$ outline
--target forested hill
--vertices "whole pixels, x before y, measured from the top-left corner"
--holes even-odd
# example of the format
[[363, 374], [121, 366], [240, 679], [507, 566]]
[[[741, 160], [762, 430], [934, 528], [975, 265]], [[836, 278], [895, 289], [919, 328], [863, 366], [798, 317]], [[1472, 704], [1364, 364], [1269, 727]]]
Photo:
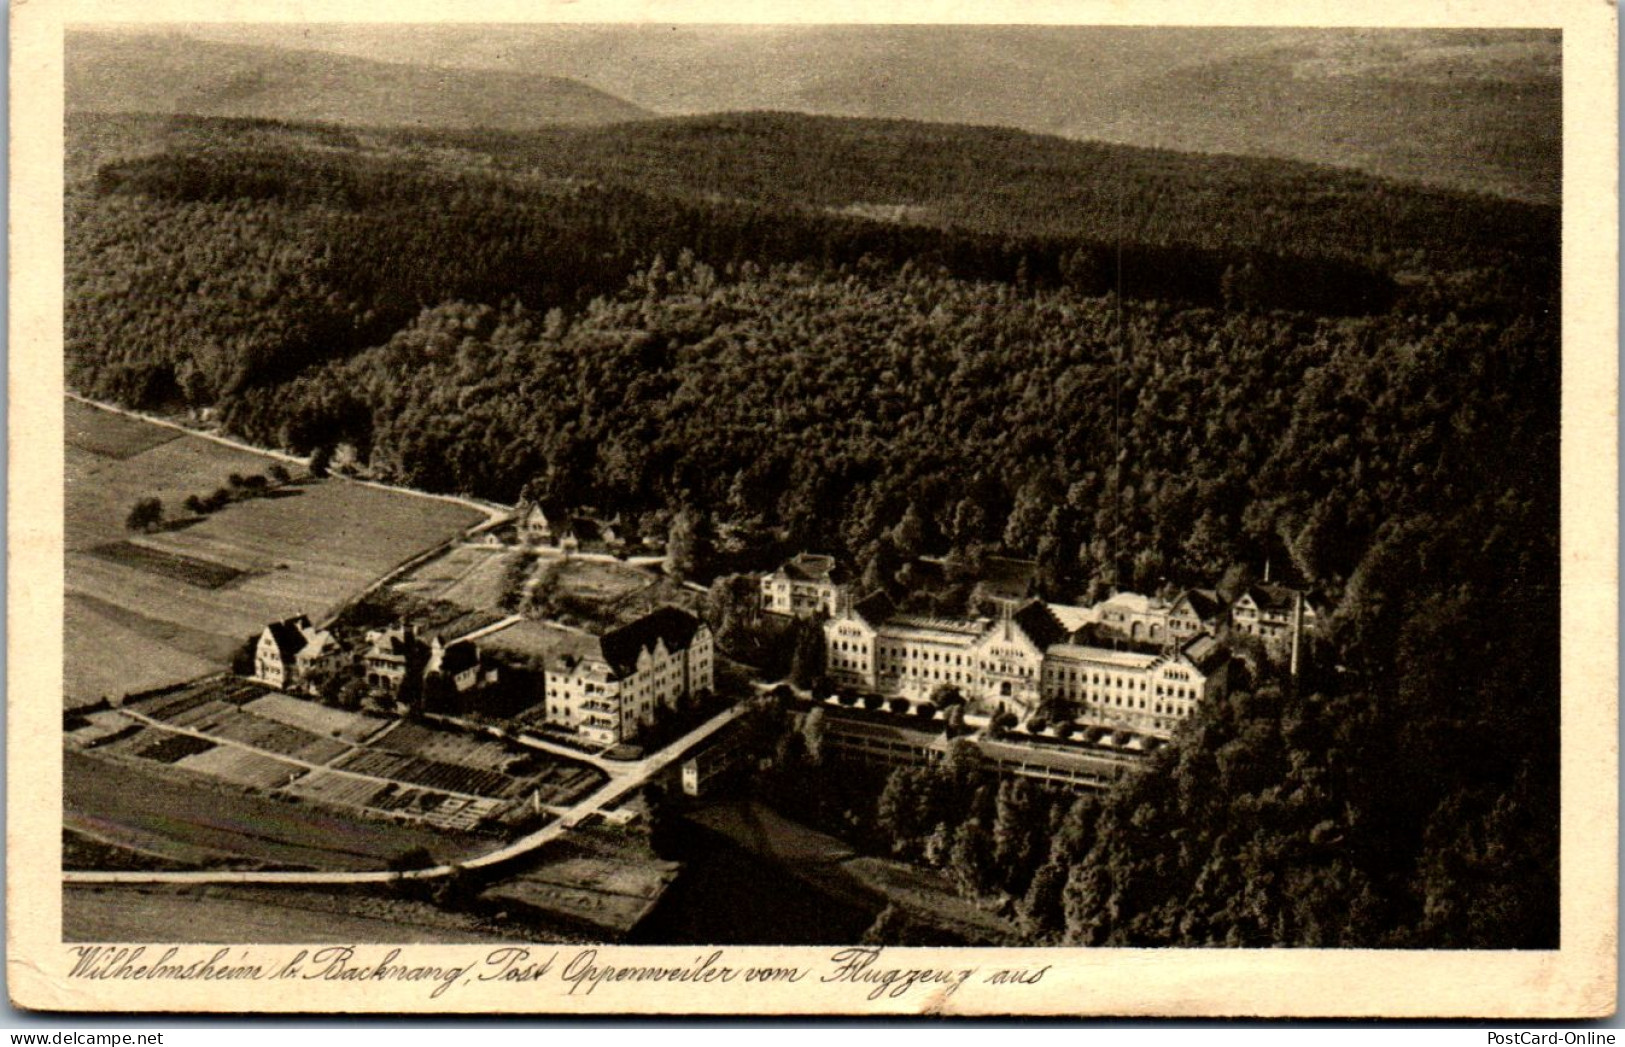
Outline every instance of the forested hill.
[[115, 34], [73, 30], [66, 35], [64, 49], [67, 112], [183, 114], [340, 122], [364, 126], [530, 128], [551, 124], [585, 124], [648, 117], [647, 110], [568, 78], [491, 70], [455, 69], [375, 61], [327, 53], [214, 42], [171, 34]]
[[1084, 942], [1551, 947], [1557, 936], [1557, 502], [1560, 354], [1556, 209], [1407, 188], [1326, 169], [1079, 145], [1001, 131], [748, 115], [537, 135], [415, 135], [249, 122], [70, 120], [66, 336], [70, 387], [142, 407], [216, 406], [231, 432], [301, 452], [347, 444], [372, 475], [511, 501], [521, 493], [617, 508], [644, 530], [680, 517], [849, 558], [865, 586], [905, 591], [912, 554], [1036, 556], [1047, 595], [1200, 583], [1277, 558], [1335, 603], [1328, 647], [1299, 687], [1258, 682], [1207, 710], [1155, 772], [1053, 825], [1054, 849], [1002, 864], [1002, 890], [1024, 894], [1037, 934]]
[[1000, 128], [763, 112], [746, 112], [515, 134], [456, 133], [395, 137], [400, 144], [436, 142], [477, 155], [504, 169], [555, 177], [591, 178], [679, 194], [741, 199], [770, 205], [823, 207], [905, 223], [965, 228], [1002, 235], [1062, 236], [1188, 246], [1247, 247], [1350, 258], [1404, 269], [1414, 250], [1527, 250], [1551, 245], [1556, 209], [1420, 187], [1311, 164], [1234, 156], [1213, 156], [1072, 140]]
[[180, 393], [199, 402], [382, 342], [420, 310], [450, 300], [578, 309], [654, 258], [691, 250], [721, 271], [749, 262], [941, 267], [959, 278], [1211, 306], [1239, 303], [1325, 315], [1390, 311], [1496, 317], [1551, 298], [1557, 277], [1555, 209], [1407, 188], [1324, 168], [1087, 145], [993, 129], [749, 114], [524, 135], [387, 133], [242, 121], [70, 118], [70, 166], [81, 178], [69, 196], [70, 281], [77, 282], [68, 317], [70, 374], [86, 391], [143, 403]]

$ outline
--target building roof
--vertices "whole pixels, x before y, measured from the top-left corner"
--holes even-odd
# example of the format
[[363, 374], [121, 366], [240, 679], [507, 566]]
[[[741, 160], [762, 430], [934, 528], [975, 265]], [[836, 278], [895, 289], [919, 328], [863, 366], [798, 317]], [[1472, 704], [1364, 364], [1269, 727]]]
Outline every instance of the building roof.
[[406, 622], [400, 622], [380, 630], [369, 632], [366, 637], [370, 644], [369, 656], [407, 659], [424, 646], [414, 626]]
[[1098, 621], [1095, 609], [1069, 605], [1053, 604], [1048, 605], [1049, 611], [1068, 633], [1073, 633]]
[[1123, 757], [1093, 749], [1080, 747], [1071, 749], [1030, 744], [1023, 740], [1007, 741], [981, 739], [976, 743], [986, 759], [1048, 769], [1092, 773], [1109, 776], [1123, 765]]
[[844, 581], [846, 572], [833, 556], [802, 552], [786, 562], [775, 572], [795, 581], [839, 584]]
[[1177, 606], [1181, 601], [1188, 602], [1199, 619], [1206, 621], [1220, 616], [1224, 610], [1224, 601], [1215, 590], [1194, 588], [1185, 590], [1174, 602]]
[[872, 628], [877, 628], [895, 614], [895, 605], [884, 591], [878, 590], [855, 603], [851, 612], [861, 619]]
[[1119, 592], [1096, 604], [1093, 609], [1099, 617], [1108, 611], [1118, 611], [1132, 615], [1143, 615], [1162, 610], [1166, 606], [1160, 599], [1133, 592]]
[[1069, 632], [1043, 601], [1033, 600], [1021, 607], [1013, 616], [1013, 620], [1032, 641], [1042, 650], [1067, 638]]
[[479, 652], [473, 642], [459, 641], [444, 646], [436, 645], [427, 669], [431, 672], [439, 672], [447, 675], [454, 676], [479, 665]]
[[1048, 657], [1115, 668], [1142, 670], [1162, 659], [1162, 655], [1154, 653], [1116, 650], [1101, 647], [1068, 643], [1060, 643], [1047, 648]]
[[270, 633], [284, 662], [291, 662], [300, 651], [304, 649], [311, 640], [311, 624], [307, 616], [301, 614], [290, 618], [270, 623], [265, 627]]
[[894, 615], [884, 622], [884, 633], [887, 637], [897, 639], [908, 639], [962, 646], [969, 646], [986, 633], [988, 622], [984, 619], [967, 619], [940, 617], [924, 615]]
[[1180, 648], [1180, 653], [1202, 671], [1207, 672], [1225, 657], [1223, 649], [1214, 637], [1204, 633], [1193, 638]]
[[1290, 613], [1293, 609], [1294, 600], [1301, 592], [1285, 586], [1263, 583], [1256, 583], [1247, 588], [1243, 595], [1251, 595], [1253, 600], [1261, 610], [1277, 613]]
[[653, 650], [658, 642], [663, 642], [667, 652], [686, 650], [703, 624], [698, 618], [678, 607], [668, 605], [660, 607], [630, 623], [605, 634], [600, 640], [603, 656], [618, 673], [628, 674], [636, 670], [639, 655], [644, 650]]
[[840, 709], [828, 709], [824, 723], [826, 731], [906, 743], [940, 751], [947, 751], [947, 741], [944, 736], [942, 724], [938, 722], [935, 726], [925, 726], [932, 721], [922, 721], [921, 727], [896, 723], [881, 722], [843, 714]]

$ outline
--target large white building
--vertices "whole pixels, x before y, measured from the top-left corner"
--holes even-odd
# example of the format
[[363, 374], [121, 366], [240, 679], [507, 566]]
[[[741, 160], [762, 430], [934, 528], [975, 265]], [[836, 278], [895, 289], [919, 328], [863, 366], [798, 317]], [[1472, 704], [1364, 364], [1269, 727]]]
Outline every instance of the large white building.
[[1228, 659], [1210, 635], [1202, 634], [1167, 645], [1157, 652], [1121, 651], [1083, 641], [1087, 630], [1069, 629], [1062, 619], [1090, 624], [1078, 608], [1052, 608], [1037, 599], [995, 618], [964, 619], [895, 614], [890, 601], [876, 595], [845, 609], [825, 624], [827, 673], [840, 685], [923, 703], [944, 683], [957, 687], [974, 707], [989, 712], [1008, 712], [1025, 717], [1047, 701], [1068, 708], [1083, 721], [1166, 737], [1203, 700], [1221, 693], [1226, 685]]
[[543, 676], [543, 703], [548, 724], [573, 731], [593, 744], [612, 745], [633, 740], [664, 711], [672, 709], [684, 697], [714, 688], [714, 655], [711, 631], [702, 621], [677, 607], [664, 607], [601, 636], [547, 622], [524, 621], [482, 638], [481, 646], [530, 663]]
[[1070, 708], [1081, 720], [1103, 726], [1128, 728], [1166, 738], [1203, 700], [1220, 694], [1226, 688], [1228, 659], [1211, 636], [1203, 635], [1160, 653], [1124, 651], [1071, 643], [1054, 644], [1045, 652], [1043, 696]]

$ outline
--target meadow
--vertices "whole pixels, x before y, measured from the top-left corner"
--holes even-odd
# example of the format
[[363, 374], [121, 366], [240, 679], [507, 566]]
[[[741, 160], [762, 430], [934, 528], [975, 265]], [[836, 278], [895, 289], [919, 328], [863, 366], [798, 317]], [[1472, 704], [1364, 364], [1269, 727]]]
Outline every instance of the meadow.
[[[69, 400], [66, 406], [66, 579], [64, 691], [69, 708], [183, 681], [227, 666], [234, 651], [267, 622], [301, 612], [319, 618], [334, 611], [399, 564], [482, 520], [482, 513], [454, 502], [335, 478], [300, 480], [267, 496], [240, 501], [199, 518], [181, 508], [188, 495], [207, 496], [233, 475], [266, 474], [276, 459]], [[131, 532], [124, 524], [132, 504], [150, 496], [162, 500], [167, 524], [154, 534]]]

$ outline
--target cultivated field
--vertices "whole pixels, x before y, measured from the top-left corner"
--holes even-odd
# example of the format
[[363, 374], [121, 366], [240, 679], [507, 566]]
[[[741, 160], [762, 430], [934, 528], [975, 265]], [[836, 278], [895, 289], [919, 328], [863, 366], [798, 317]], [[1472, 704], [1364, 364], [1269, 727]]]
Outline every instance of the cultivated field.
[[[151, 809], [129, 797], [110, 797], [105, 789], [80, 790], [68, 804], [69, 824], [104, 842], [195, 865], [229, 862], [236, 856], [267, 862], [350, 868], [350, 859], [324, 863], [316, 852], [325, 850], [329, 835], [299, 858], [299, 832], [263, 833], [255, 822], [268, 817], [273, 828], [285, 817], [317, 827], [337, 840], [353, 828], [384, 820], [468, 833], [501, 820], [540, 818], [544, 807], [567, 806], [604, 782], [604, 775], [589, 766], [518, 748], [514, 743], [330, 708], [274, 692], [250, 682], [226, 676], [134, 702], [117, 711], [94, 713], [67, 736], [71, 754], [91, 762], [74, 764], [100, 777], [128, 772], [138, 794], [152, 775], [166, 773], [170, 789], [220, 790], [226, 812], [245, 803], [256, 812], [221, 823], [205, 817], [200, 806], [166, 809], [161, 797]], [[281, 808], [254, 808], [260, 794], [290, 800]], [[358, 850], [340, 845], [340, 855]]]
[[[201, 519], [189, 520], [181, 505], [190, 494], [204, 496], [227, 484], [230, 474], [265, 474], [273, 459], [71, 401], [67, 401], [65, 696], [69, 707], [178, 682], [224, 666], [240, 644], [268, 621], [301, 612], [317, 617], [332, 611], [396, 565], [483, 519], [481, 512], [454, 503], [337, 479], [299, 483], [268, 496], [235, 503]], [[171, 527], [151, 535], [129, 533], [123, 524], [131, 506], [144, 496], [162, 499]]]
[[322, 869], [379, 869], [414, 847], [425, 847], [439, 861], [459, 861], [491, 848], [490, 839], [439, 832], [427, 827], [346, 818], [318, 808], [249, 794], [226, 784], [183, 780], [159, 764], [150, 771], [129, 760], [112, 761], [69, 750], [64, 752], [64, 825], [118, 845], [191, 863], [269, 864]]

